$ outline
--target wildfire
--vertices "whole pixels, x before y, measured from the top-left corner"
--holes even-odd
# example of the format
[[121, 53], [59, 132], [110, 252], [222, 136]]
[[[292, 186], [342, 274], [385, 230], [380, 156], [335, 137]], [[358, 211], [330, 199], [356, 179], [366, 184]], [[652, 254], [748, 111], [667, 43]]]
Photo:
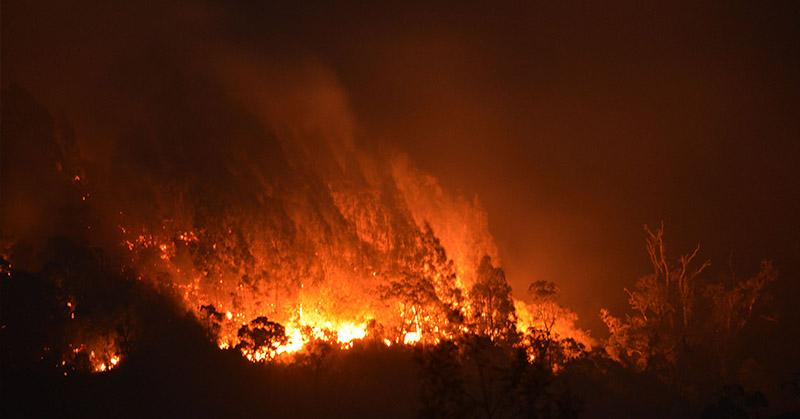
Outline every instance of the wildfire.
[[118, 364], [119, 360], [119, 356], [112, 356], [108, 361], [108, 363], [104, 362], [99, 362], [95, 364], [94, 368], [94, 372], [105, 372], [110, 370], [114, 368]]
[[67, 351], [59, 366], [64, 370], [64, 375], [68, 375], [68, 371], [79, 371], [97, 373], [107, 372], [116, 367], [121, 362], [121, 358], [116, 347], [105, 344], [98, 340], [89, 343], [73, 344], [69, 344]]
[[[208, 335], [222, 349], [235, 349], [252, 362], [287, 358], [319, 340], [343, 349], [351, 348], [358, 340], [370, 339], [386, 345], [432, 345], [465, 334], [484, 334], [498, 339], [500, 328], [516, 327], [522, 332], [535, 323], [522, 306], [518, 324], [513, 312], [515, 306], [502, 270], [490, 263], [496, 251], [480, 204], [448, 197], [432, 177], [414, 171], [404, 162], [383, 170], [396, 183], [390, 200], [374, 184], [359, 184], [346, 179], [324, 181], [322, 195], [305, 191], [288, 192], [279, 211], [263, 203], [254, 204], [255, 211], [234, 207], [210, 214], [190, 207], [163, 205], [164, 212], [155, 217], [144, 214], [138, 220], [129, 207], [115, 212], [123, 249], [127, 249], [130, 263], [142, 277], [156, 282], [160, 289], [170, 290], [207, 328]], [[116, 365], [105, 359], [103, 369]], [[159, 201], [174, 202], [171, 194]], [[560, 324], [559, 333], [571, 333]], [[437, 232], [427, 221], [435, 220]], [[258, 197], [265, 202], [274, 198]]]
[[[299, 317], [294, 321], [288, 324], [285, 329], [286, 341], [272, 348], [266, 348], [258, 350], [243, 349], [242, 352], [244, 356], [253, 361], [260, 361], [275, 358], [276, 356], [292, 354], [301, 350], [311, 341], [323, 341], [337, 345], [341, 348], [346, 349], [352, 347], [354, 341], [364, 339], [367, 335], [367, 323], [356, 324], [351, 322], [346, 322], [335, 325], [328, 321], [321, 323], [311, 322], [303, 317]], [[236, 346], [241, 340], [236, 334], [227, 334], [219, 338], [218, 345], [221, 350]], [[231, 312], [227, 311], [225, 317], [228, 323], [232, 323], [233, 316]], [[243, 326], [248, 323], [243, 322]]]
[[[247, 359], [256, 362], [289, 358], [314, 341], [321, 341], [345, 349], [351, 348], [356, 341], [371, 337], [387, 346], [431, 344], [465, 333], [481, 333], [481, 324], [491, 324], [493, 314], [466, 297], [471, 293], [468, 285], [475, 279], [461, 278], [430, 231], [417, 238], [417, 260], [409, 260], [411, 271], [390, 269], [392, 261], [376, 260], [367, 266], [338, 269], [335, 260], [326, 263], [326, 281], [302, 279], [294, 286], [279, 288], [274, 280], [247, 281], [249, 274], [230, 270], [232, 245], [228, 241], [237, 234], [230, 228], [223, 230], [222, 239], [200, 230], [174, 228], [171, 219], [159, 232], [145, 231], [135, 235], [136, 229], [119, 226], [126, 238], [123, 243], [142, 266], [154, 266], [159, 272], [168, 271], [173, 280], [167, 283], [207, 327], [220, 349], [236, 349]], [[516, 326], [523, 334], [529, 327], [538, 325], [535, 310], [516, 300], [514, 305], [518, 313]], [[589, 347], [591, 341], [574, 326], [574, 318], [557, 323], [555, 332], [562, 336], [576, 336]], [[97, 370], [107, 370], [116, 365], [117, 360], [97, 363]], [[304, 270], [275, 272], [289, 278], [302, 276]], [[199, 253], [213, 262], [193, 260], [193, 254]], [[325, 249], [338, 255], [338, 249]], [[314, 255], [320, 258], [323, 253], [318, 251]], [[345, 252], [340, 258], [349, 258]]]

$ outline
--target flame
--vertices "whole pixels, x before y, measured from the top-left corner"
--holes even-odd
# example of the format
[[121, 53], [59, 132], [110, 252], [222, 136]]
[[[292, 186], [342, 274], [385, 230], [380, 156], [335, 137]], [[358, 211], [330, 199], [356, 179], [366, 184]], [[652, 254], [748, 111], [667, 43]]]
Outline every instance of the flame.
[[353, 340], [362, 339], [366, 336], [365, 324], [360, 325], [348, 324], [341, 324], [337, 330], [337, 339], [339, 343], [349, 343], [353, 341]]
[[[107, 352], [98, 352], [102, 350], [107, 351], [107, 348], [98, 348], [98, 351], [93, 350], [89, 350], [85, 344], [81, 344], [72, 349], [73, 356], [70, 361], [62, 360], [61, 366], [68, 369], [77, 368], [75, 363], [79, 356], [88, 352], [88, 362], [91, 364], [90, 371], [96, 373], [101, 373], [109, 371], [116, 367], [119, 363], [121, 358], [118, 354]], [[67, 375], [66, 370], [63, 374]]]
[[419, 342], [420, 338], [420, 335], [416, 332], [410, 332], [405, 334], [403, 341], [404, 344], [408, 345], [413, 344]]

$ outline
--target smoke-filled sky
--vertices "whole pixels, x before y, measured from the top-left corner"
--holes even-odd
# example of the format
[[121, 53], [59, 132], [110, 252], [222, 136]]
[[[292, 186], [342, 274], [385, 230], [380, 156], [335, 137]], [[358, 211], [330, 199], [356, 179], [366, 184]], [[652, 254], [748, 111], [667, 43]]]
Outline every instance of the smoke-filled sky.
[[[800, 248], [800, 187], [796, 180], [800, 154], [800, 13], [793, 2], [650, 4], [644, 1], [594, 5], [569, 2], [532, 3], [524, 7], [413, 4], [375, 5], [207, 2], [110, 5], [106, 2], [2, 2], [2, 86], [17, 82], [57, 116], [73, 126], [82, 152], [93, 163], [112, 165], [119, 150], [120, 127], [138, 126], [163, 133], [165, 126], [192, 123], [168, 111], [182, 108], [171, 101], [209, 98], [197, 92], [206, 80], [215, 80], [235, 103], [219, 107], [211, 105], [192, 117], [216, 118], [215, 112], [241, 107], [256, 115], [261, 108], [269, 124], [302, 133], [312, 133], [336, 155], [350, 148], [399, 150], [415, 165], [437, 177], [445, 188], [478, 200], [485, 209], [502, 265], [518, 297], [532, 280], [549, 280], [561, 285], [564, 303], [580, 313], [584, 327], [599, 329], [598, 309], [624, 307], [624, 287], [649, 270], [642, 225], [665, 222], [666, 240], [675, 257], [701, 243], [701, 255], [725, 267], [732, 252], [733, 267], [744, 276], [755, 274], [761, 258], [772, 258], [781, 272], [782, 291], [795, 296]], [[210, 141], [186, 159], [205, 160], [216, 153]], [[238, 124], [237, 116], [226, 114], [221, 124]], [[162, 120], [152, 119], [163, 108]]]

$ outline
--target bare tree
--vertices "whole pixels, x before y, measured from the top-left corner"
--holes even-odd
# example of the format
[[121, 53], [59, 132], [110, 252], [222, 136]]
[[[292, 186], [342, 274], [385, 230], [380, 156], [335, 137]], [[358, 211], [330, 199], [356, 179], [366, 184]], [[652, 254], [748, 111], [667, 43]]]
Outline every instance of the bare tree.
[[683, 350], [687, 349], [694, 324], [691, 320], [695, 303], [695, 295], [698, 288], [698, 278], [703, 271], [711, 265], [709, 260], [699, 263], [694, 263], [699, 251], [699, 245], [690, 253], [680, 256], [675, 263], [669, 261], [663, 238], [663, 223], [655, 231], [644, 225], [647, 234], [646, 248], [653, 267], [653, 272], [640, 278], [632, 289], [625, 289], [632, 312], [624, 320], [613, 317], [605, 310], [600, 314], [611, 332], [608, 344], [611, 354], [619, 359], [624, 359], [641, 370], [648, 369], [665, 370], [670, 365], [674, 365]]
[[728, 281], [709, 285], [701, 280], [701, 274], [711, 265], [710, 261], [696, 262], [700, 246], [676, 259], [676, 263], [669, 261], [663, 238], [663, 224], [655, 230], [645, 227], [647, 235], [647, 250], [654, 269], [652, 273], [639, 278], [632, 290], [626, 289], [631, 312], [623, 318], [614, 317], [606, 310], [601, 310], [601, 317], [609, 328], [610, 336], [606, 343], [606, 350], [613, 358], [641, 370], [651, 370], [670, 383], [684, 385], [690, 375], [700, 379], [700, 369], [709, 373], [707, 359], [718, 359], [721, 378], [726, 378], [731, 349], [738, 334], [752, 320], [757, 304], [766, 300], [765, 288], [779, 276], [771, 262], [763, 261], [759, 273], [746, 281], [737, 280], [732, 270]]

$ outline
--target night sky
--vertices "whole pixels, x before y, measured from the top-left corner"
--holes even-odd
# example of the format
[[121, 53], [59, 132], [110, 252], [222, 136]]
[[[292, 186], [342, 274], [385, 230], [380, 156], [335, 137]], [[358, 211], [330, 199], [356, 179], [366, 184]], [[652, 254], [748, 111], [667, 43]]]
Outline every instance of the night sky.
[[[665, 224], [667, 243], [674, 258], [701, 243], [701, 255], [725, 273], [729, 258], [740, 276], [754, 275], [762, 258], [773, 259], [781, 274], [775, 299], [788, 321], [799, 318], [796, 305], [800, 247], [800, 187], [796, 179], [800, 157], [800, 11], [794, 2], [680, 2], [617, 2], [594, 5], [571, 2], [536, 2], [523, 7], [413, 4], [371, 6], [339, 4], [264, 4], [253, 7], [233, 2], [110, 5], [105, 2], [2, 2], [2, 86], [15, 82], [73, 125], [82, 150], [90, 161], [100, 162], [116, 147], [110, 139], [119, 127], [140, 118], [148, 104], [159, 101], [159, 84], [173, 83], [170, 67], [220, 75], [233, 89], [250, 90], [242, 62], [266, 63], [266, 74], [304, 73], [312, 97], [324, 111], [311, 117], [337, 127], [362, 148], [387, 147], [406, 153], [414, 164], [438, 177], [446, 188], [478, 199], [488, 213], [490, 229], [498, 245], [500, 260], [517, 297], [535, 280], [551, 280], [562, 286], [563, 302], [581, 315], [581, 325], [600, 333], [599, 308], [623, 309], [626, 302], [622, 288], [650, 270], [642, 226]], [[276, 100], [270, 113], [292, 120], [292, 104]], [[267, 86], [278, 92], [284, 79]], [[783, 324], [793, 336], [797, 328]]]

